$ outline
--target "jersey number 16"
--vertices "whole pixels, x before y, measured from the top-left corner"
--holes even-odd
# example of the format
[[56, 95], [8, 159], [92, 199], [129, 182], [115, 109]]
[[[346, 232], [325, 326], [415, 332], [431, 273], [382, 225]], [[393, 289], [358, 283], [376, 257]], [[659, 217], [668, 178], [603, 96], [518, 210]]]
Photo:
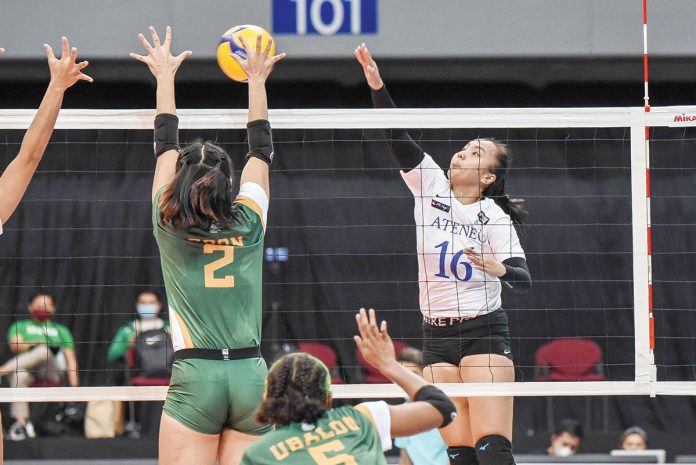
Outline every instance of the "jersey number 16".
[[[465, 252], [462, 249], [453, 255], [449, 265], [449, 269], [457, 280], [462, 281], [468, 281], [472, 278], [473, 268], [469, 262], [465, 261], [460, 261]], [[446, 271], [446, 264], [447, 252], [449, 244], [449, 241], [445, 241], [440, 244], [436, 245], [435, 248], [441, 248], [439, 264], [439, 271], [435, 276], [448, 279], [450, 278]], [[458, 268], [459, 264], [464, 267], [464, 276], [460, 275]]]

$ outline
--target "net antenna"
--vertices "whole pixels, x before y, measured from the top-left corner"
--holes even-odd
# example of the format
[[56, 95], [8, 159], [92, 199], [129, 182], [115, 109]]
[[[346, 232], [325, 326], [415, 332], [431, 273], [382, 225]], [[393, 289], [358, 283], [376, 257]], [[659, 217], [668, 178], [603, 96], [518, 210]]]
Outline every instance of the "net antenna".
[[[646, 194], [647, 216], [647, 236], [648, 282], [648, 301], [649, 323], [649, 347], [650, 355], [654, 367], [655, 334], [654, 327], [653, 296], [652, 253], [652, 232], [651, 209], [651, 197], [650, 150], [650, 126], [646, 125], [645, 130], [645, 134]], [[643, 46], [644, 90], [644, 113], [650, 113], [649, 90], [649, 72], [647, 26], [647, 6], [648, 0], [643, 0]]]

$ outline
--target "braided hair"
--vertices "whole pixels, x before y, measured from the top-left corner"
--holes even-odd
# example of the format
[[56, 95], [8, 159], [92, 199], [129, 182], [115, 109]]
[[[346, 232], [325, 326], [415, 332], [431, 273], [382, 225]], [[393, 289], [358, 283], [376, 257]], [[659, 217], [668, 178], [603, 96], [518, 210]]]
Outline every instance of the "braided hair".
[[233, 204], [232, 183], [232, 162], [225, 150], [209, 141], [204, 142], [199, 139], [182, 149], [177, 161], [175, 178], [161, 195], [161, 220], [172, 227], [175, 231], [184, 231], [195, 227], [207, 229], [214, 223], [229, 230], [237, 215]]
[[328, 369], [321, 361], [310, 355], [303, 353], [293, 353], [280, 358], [271, 368], [266, 379], [266, 392], [257, 414], [257, 420], [262, 423], [271, 423], [277, 425], [286, 425], [292, 423], [301, 423], [314, 424], [326, 412], [326, 404], [330, 394], [329, 386], [330, 376]]
[[490, 171], [497, 176], [495, 181], [486, 188], [482, 193], [484, 197], [491, 198], [510, 218], [519, 236], [524, 236], [524, 227], [527, 214], [520, 202], [513, 201], [505, 193], [505, 180], [507, 176], [508, 169], [511, 163], [511, 157], [507, 145], [492, 139], [480, 139], [490, 141], [495, 145], [498, 150], [497, 157], [497, 165]]

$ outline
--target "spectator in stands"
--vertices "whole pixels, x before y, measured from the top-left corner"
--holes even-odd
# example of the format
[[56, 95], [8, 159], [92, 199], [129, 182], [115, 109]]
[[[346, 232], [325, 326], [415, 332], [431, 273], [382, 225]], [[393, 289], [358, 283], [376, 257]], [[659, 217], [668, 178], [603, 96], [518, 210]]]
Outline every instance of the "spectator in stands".
[[[437, 429], [434, 429], [429, 431], [411, 436], [395, 439], [394, 445], [401, 449], [399, 465], [448, 465], [449, 461], [447, 455], [447, 447]], [[422, 351], [411, 347], [405, 347], [398, 356], [398, 361], [405, 367], [411, 371], [422, 377], [423, 375], [423, 356]]]
[[114, 363], [120, 360], [125, 360], [127, 351], [134, 347], [137, 335], [146, 331], [164, 329], [169, 332], [169, 323], [158, 316], [161, 309], [161, 303], [158, 295], [153, 291], [148, 291], [150, 290], [139, 293], [136, 300], [136, 309], [138, 318], [125, 324], [118, 329], [114, 338], [108, 350], [107, 358], [110, 363]]
[[547, 450], [548, 456], [563, 457], [567, 457], [575, 454], [579, 448], [583, 437], [583, 428], [576, 420], [570, 419], [563, 419], [556, 427], [550, 441], [550, 445]]
[[[8, 330], [8, 341], [10, 349], [16, 355], [0, 367], [0, 375], [9, 376], [11, 387], [29, 387], [37, 383], [61, 384], [66, 373], [69, 386], [78, 386], [79, 382], [74, 340], [68, 328], [51, 320], [57, 311], [52, 296], [43, 293], [34, 295], [29, 301], [28, 308], [32, 318], [15, 322]], [[35, 437], [35, 429], [30, 421], [29, 406], [27, 402], [16, 402], [11, 404], [11, 415], [15, 420], [9, 431], [11, 440], [20, 440], [30, 437]]]
[[644, 450], [648, 448], [647, 439], [647, 434], [645, 430], [638, 426], [634, 426], [625, 430], [621, 436], [620, 445], [620, 449], [627, 450]]

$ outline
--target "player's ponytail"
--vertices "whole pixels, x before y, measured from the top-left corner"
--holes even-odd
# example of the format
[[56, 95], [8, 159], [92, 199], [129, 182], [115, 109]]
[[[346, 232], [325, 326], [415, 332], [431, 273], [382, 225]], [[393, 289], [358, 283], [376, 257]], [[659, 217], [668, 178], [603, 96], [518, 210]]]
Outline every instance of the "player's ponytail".
[[505, 144], [488, 139], [495, 144], [498, 150], [497, 159], [497, 165], [491, 172], [496, 175], [496, 180], [483, 191], [483, 196], [493, 199], [496, 204], [509, 216], [519, 236], [524, 236], [524, 227], [527, 213], [522, 206], [520, 201], [516, 200], [511, 200], [505, 193], [505, 182], [511, 159], [507, 146]]
[[161, 220], [177, 231], [184, 231], [194, 227], [208, 229], [213, 222], [224, 228], [231, 228], [236, 212], [233, 207], [232, 186], [232, 163], [225, 150], [212, 143], [198, 140], [183, 149], [177, 162], [176, 174], [172, 182], [161, 195], [160, 206]]
[[324, 414], [329, 394], [329, 387], [328, 371], [324, 365], [313, 357], [303, 353], [293, 353], [285, 356], [275, 363], [269, 371], [266, 383], [266, 392], [257, 414], [257, 420], [262, 423], [271, 423], [277, 425], [286, 425], [292, 423], [299, 423], [316, 424], [317, 420]]

